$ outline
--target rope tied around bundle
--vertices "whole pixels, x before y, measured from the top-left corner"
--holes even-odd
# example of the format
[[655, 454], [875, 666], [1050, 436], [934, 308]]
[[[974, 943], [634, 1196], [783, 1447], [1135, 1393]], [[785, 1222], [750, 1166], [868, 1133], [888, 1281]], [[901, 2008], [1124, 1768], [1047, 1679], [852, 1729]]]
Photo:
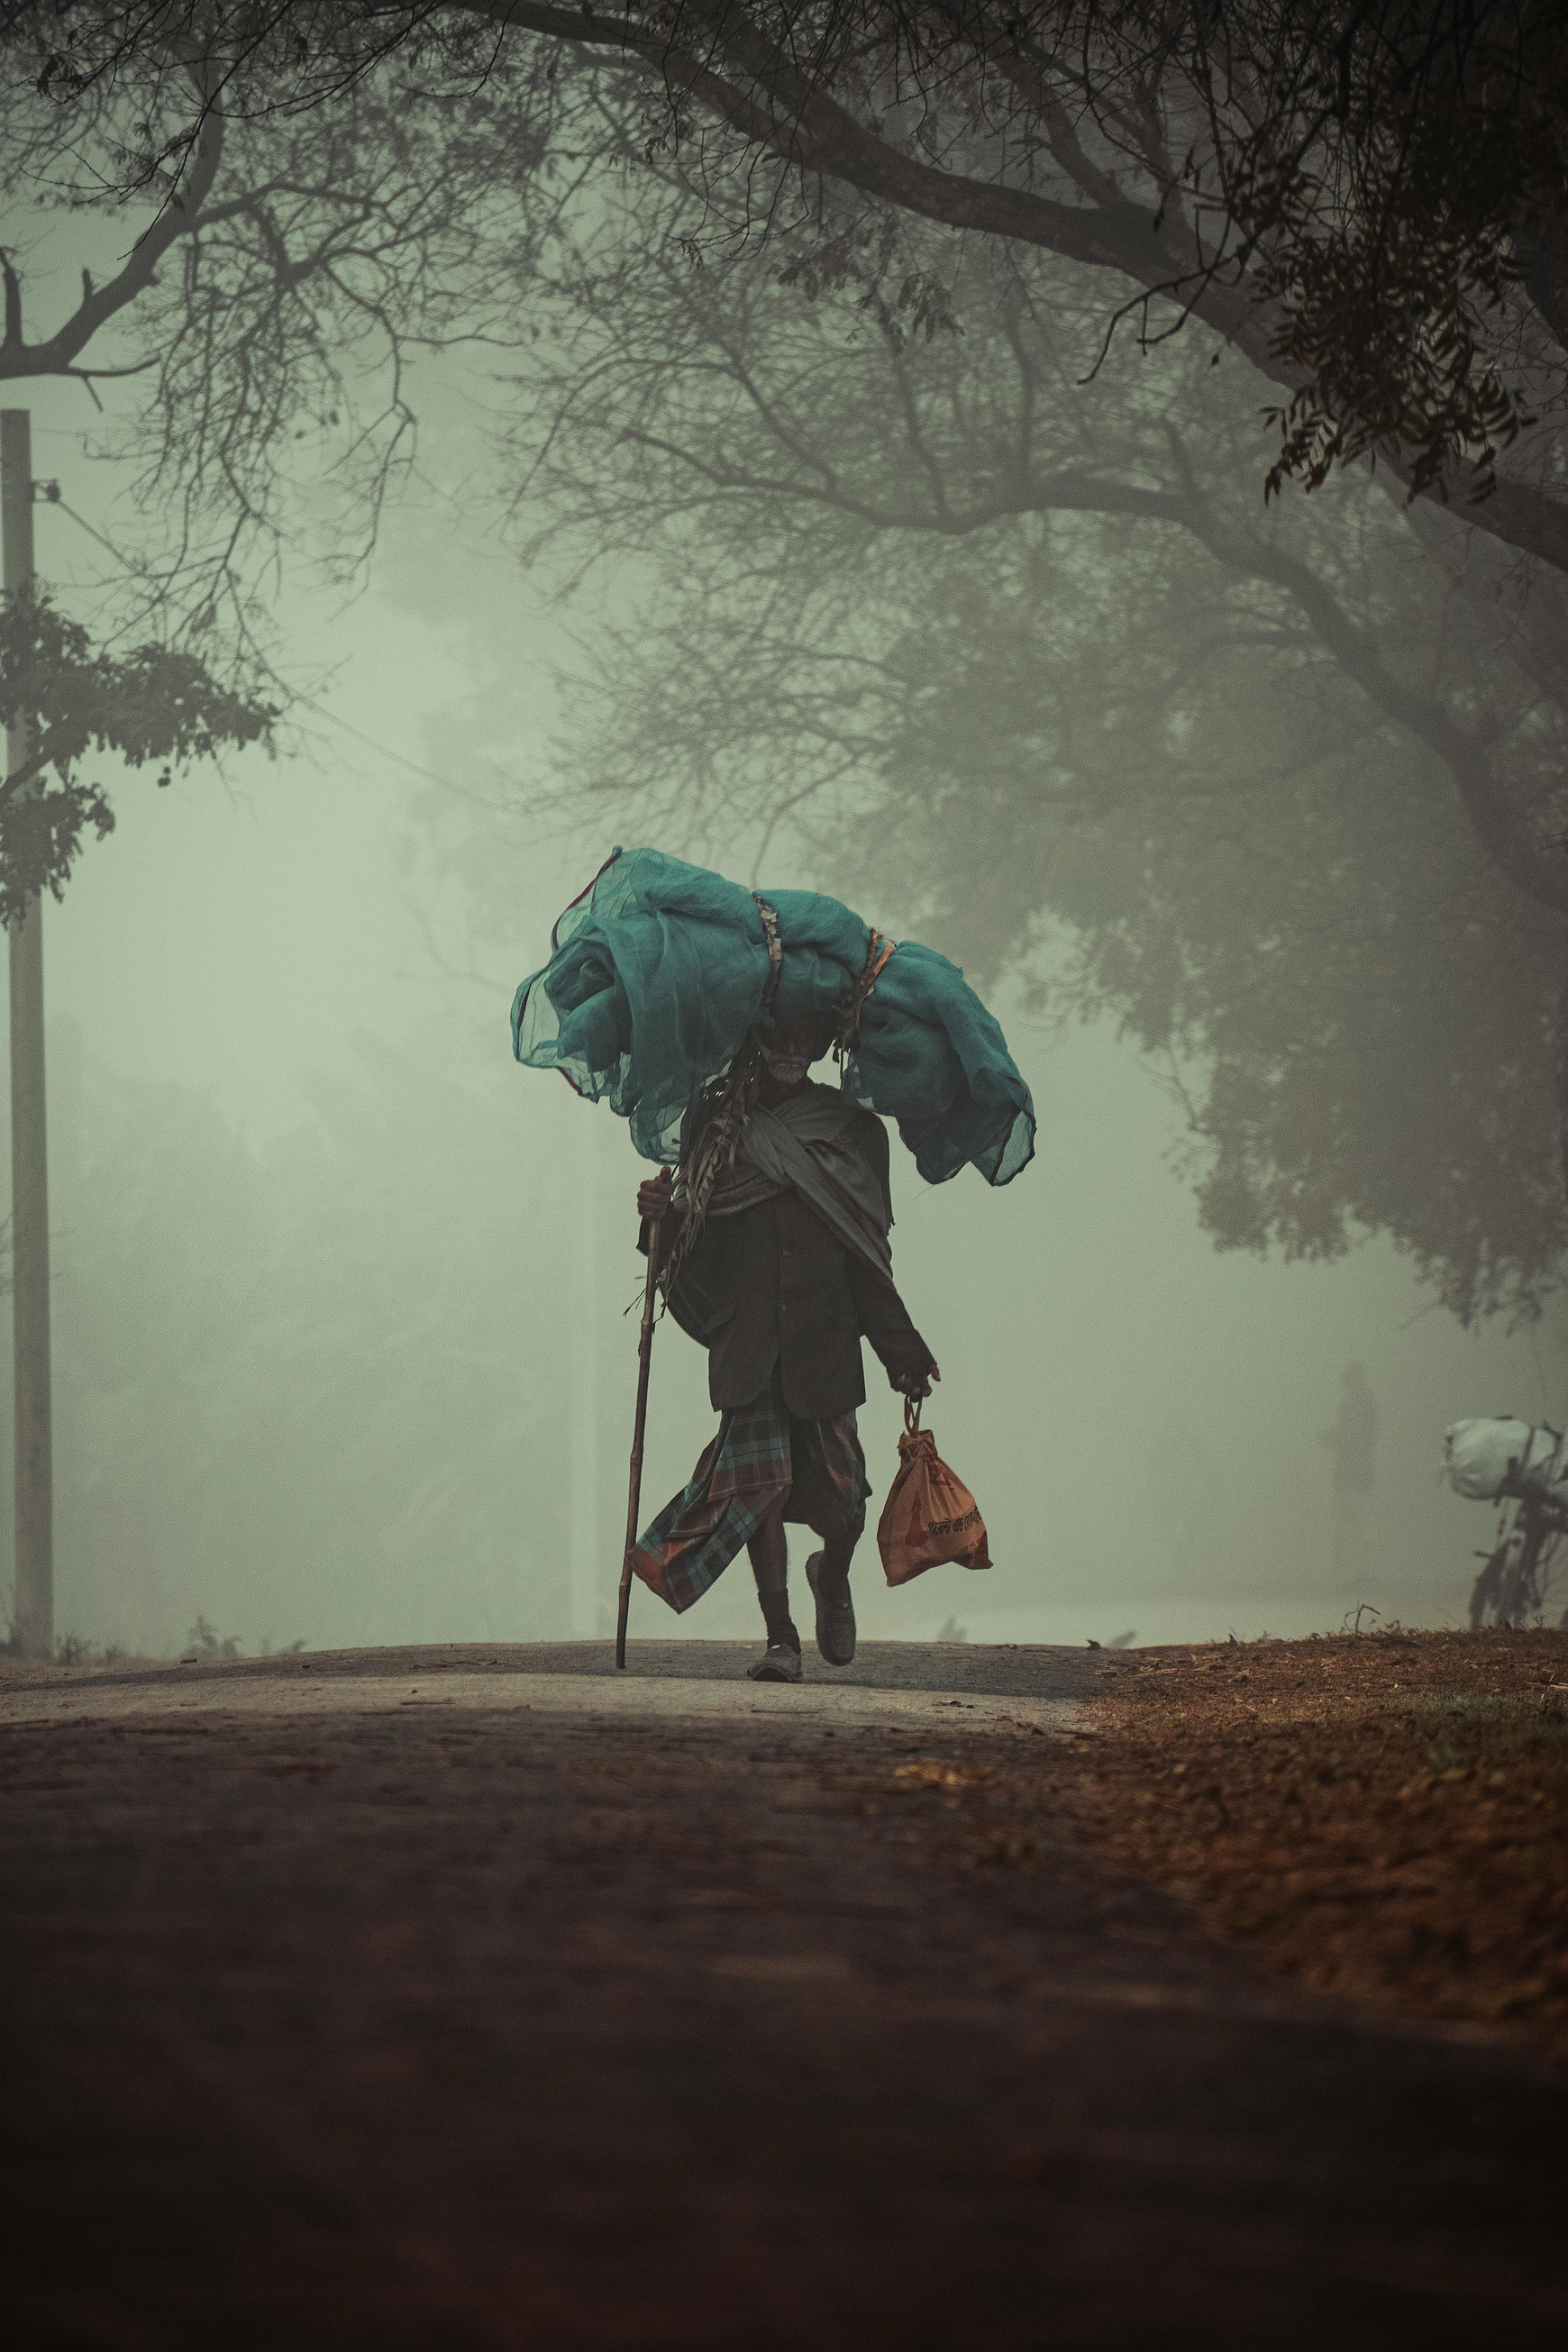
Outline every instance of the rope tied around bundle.
[[770, 962], [756, 1025], [751, 1030], [730, 1068], [702, 1089], [691, 1121], [689, 1154], [677, 1170], [671, 1205], [682, 1212], [675, 1242], [666, 1259], [660, 1283], [667, 1303], [703, 1227], [709, 1200], [719, 1175], [735, 1162], [762, 1076], [761, 1033], [771, 1018], [784, 963], [776, 909], [754, 893]]
[[835, 1008], [834, 1059], [841, 1069], [858, 1044], [861, 1015], [866, 1003], [898, 944], [872, 928], [865, 964], [859, 976]]

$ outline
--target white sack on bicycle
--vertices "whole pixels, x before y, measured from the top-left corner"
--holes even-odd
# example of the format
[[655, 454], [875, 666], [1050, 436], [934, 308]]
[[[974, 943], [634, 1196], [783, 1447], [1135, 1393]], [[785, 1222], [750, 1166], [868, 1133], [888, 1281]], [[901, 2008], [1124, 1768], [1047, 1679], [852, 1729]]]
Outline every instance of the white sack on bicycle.
[[1537, 1492], [1552, 1483], [1563, 1472], [1563, 1434], [1545, 1425], [1531, 1425], [1516, 1419], [1468, 1419], [1454, 1423], [1445, 1434], [1445, 1472], [1455, 1493], [1471, 1499], [1492, 1501], [1521, 1491], [1526, 1482]]

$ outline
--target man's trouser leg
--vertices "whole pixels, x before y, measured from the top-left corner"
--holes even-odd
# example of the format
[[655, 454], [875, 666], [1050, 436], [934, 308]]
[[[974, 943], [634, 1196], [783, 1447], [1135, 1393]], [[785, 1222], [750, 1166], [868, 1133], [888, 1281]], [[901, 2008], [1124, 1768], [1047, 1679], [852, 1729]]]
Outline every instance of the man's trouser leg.
[[782, 1497], [749, 1541], [748, 1549], [770, 1644], [777, 1643], [799, 1652], [801, 1643], [790, 1614], [787, 1591], [788, 1558]]
[[819, 1579], [825, 1593], [836, 1599], [847, 1593], [850, 1566], [858, 1537], [838, 1534], [824, 1538]]

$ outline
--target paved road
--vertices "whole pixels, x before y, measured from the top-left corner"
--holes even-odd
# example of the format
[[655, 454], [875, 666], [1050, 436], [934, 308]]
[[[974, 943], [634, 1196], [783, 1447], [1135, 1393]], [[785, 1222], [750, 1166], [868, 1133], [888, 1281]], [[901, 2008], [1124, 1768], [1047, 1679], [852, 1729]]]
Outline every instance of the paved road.
[[[739, 1680], [748, 1645], [644, 1643], [618, 1679], [597, 1644], [378, 1652], [15, 1684], [0, 1691], [0, 2032], [5, 2042], [0, 2198], [11, 2226], [7, 2340], [25, 2347], [350, 2352], [947, 2352], [947, 2347], [1092, 2347], [1562, 2346], [1568, 2317], [1563, 2220], [1568, 2092], [1499, 2050], [1402, 2034], [1258, 1987], [1166, 1904], [1110, 1878], [1050, 1833], [1048, 1795], [1093, 1733], [1092, 1662], [1078, 1653], [869, 1644], [851, 1674], [768, 1690]], [[986, 1816], [985, 1758], [1025, 1757], [1045, 1813]]]
[[[306, 1656], [246, 1660], [174, 1670], [160, 1667], [92, 1675], [91, 1686], [164, 1690], [182, 1678], [231, 1684], [313, 1675], [339, 1679], [443, 1673], [546, 1675], [624, 1681], [649, 1678], [711, 1683], [744, 1680], [744, 1668], [761, 1654], [761, 1642], [633, 1639], [628, 1642], [626, 1667], [617, 1671], [611, 1642], [421, 1645], [310, 1654]], [[851, 1687], [1025, 1696], [1057, 1701], [1081, 1700], [1093, 1691], [1096, 1654], [1041, 1645], [990, 1644], [865, 1642], [848, 1668], [826, 1667], [808, 1646], [805, 1671], [812, 1688]], [[62, 1686], [66, 1677], [41, 1675], [27, 1687]]]

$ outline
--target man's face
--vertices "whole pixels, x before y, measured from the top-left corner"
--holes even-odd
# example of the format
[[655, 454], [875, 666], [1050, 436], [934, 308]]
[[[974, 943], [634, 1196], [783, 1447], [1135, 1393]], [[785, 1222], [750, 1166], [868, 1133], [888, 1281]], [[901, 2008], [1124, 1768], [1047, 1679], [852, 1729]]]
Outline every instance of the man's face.
[[805, 1077], [811, 1065], [828, 1049], [825, 1025], [819, 1019], [774, 1024], [762, 1034], [761, 1053], [765, 1068], [777, 1084], [787, 1087], [798, 1086]]

